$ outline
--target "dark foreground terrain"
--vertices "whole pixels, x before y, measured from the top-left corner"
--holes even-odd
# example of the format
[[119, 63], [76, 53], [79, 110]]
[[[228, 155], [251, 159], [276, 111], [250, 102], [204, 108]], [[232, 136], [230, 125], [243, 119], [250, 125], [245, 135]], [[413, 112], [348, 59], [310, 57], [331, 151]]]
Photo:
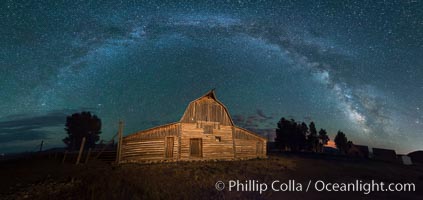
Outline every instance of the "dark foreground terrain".
[[[57, 160], [31, 158], [0, 162], [0, 199], [145, 199], [423, 199], [422, 187], [423, 183], [423, 166], [407, 166], [364, 160], [354, 160], [319, 158], [301, 155], [277, 155], [268, 158], [244, 161], [198, 162], [189, 162], [154, 164], [129, 164], [118, 166], [114, 166], [100, 162], [93, 162], [76, 166], [72, 164], [62, 164]], [[398, 183], [413, 183], [417, 186], [415, 192], [373, 192], [367, 195], [362, 192], [316, 192], [312, 187], [308, 192], [304, 191], [309, 181], [322, 180], [326, 182], [352, 182], [356, 180], [371, 181], [371, 180]], [[271, 188], [261, 194], [257, 192], [244, 192], [228, 191], [227, 187], [222, 191], [217, 191], [214, 184], [221, 179], [228, 187], [228, 180], [239, 180], [243, 182], [247, 180], [255, 180], [261, 183], [266, 183], [269, 187], [274, 180], [278, 180], [282, 183], [292, 180], [303, 185], [302, 192], [279, 192], [271, 191]]]

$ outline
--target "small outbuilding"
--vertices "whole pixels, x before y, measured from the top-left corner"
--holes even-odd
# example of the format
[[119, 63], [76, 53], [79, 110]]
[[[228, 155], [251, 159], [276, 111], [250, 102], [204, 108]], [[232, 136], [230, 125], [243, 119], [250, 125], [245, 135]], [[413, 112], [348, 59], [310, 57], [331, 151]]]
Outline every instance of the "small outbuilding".
[[397, 156], [395, 150], [390, 149], [374, 148], [373, 149], [373, 158], [376, 160], [390, 162], [398, 162]]
[[214, 90], [211, 91], [189, 103], [182, 117], [178, 122], [167, 124], [149, 129], [140, 131], [130, 135], [123, 137], [119, 159], [120, 163], [137, 162], [168, 161], [193, 160], [224, 160], [245, 159], [261, 157], [266, 157], [266, 146], [267, 142], [266, 138], [235, 125], [227, 109], [221, 102], [217, 100]]
[[423, 150], [418, 150], [420, 151], [415, 151], [408, 154], [408, 155], [411, 159], [413, 163], [416, 163], [423, 164]]
[[365, 158], [369, 158], [369, 150], [368, 146], [362, 145], [355, 145], [355, 146], [359, 151], [362, 157]]

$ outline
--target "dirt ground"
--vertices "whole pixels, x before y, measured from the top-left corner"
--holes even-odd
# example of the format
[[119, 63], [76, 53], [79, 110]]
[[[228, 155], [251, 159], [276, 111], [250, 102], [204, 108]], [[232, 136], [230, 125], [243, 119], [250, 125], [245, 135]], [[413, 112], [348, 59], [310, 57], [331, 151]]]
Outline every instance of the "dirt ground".
[[[266, 159], [259, 159], [240, 161], [227, 161], [187, 162], [152, 164], [128, 164], [117, 166], [96, 162], [81, 165], [63, 164], [58, 160], [31, 158], [0, 162], [0, 199], [146, 199], [342, 199], [423, 199], [423, 166], [409, 166], [365, 160], [331, 159], [314, 158], [309, 156], [291, 155], [273, 155]], [[364, 182], [375, 181], [389, 183], [414, 183], [416, 191], [412, 192], [372, 192], [366, 195], [361, 192], [317, 192], [312, 186], [319, 180], [329, 183], [346, 183], [360, 180]], [[265, 183], [268, 187], [267, 191], [261, 192], [235, 191], [235, 187], [228, 191], [229, 180], [238, 180], [244, 184], [246, 179], [258, 184]], [[272, 191], [271, 183], [276, 180], [287, 185], [293, 181], [297, 184], [292, 184], [292, 190], [298, 183], [302, 185], [302, 191]], [[221, 192], [215, 188], [216, 181], [221, 181], [227, 186]], [[311, 188], [306, 193], [305, 189], [309, 181], [311, 181]]]

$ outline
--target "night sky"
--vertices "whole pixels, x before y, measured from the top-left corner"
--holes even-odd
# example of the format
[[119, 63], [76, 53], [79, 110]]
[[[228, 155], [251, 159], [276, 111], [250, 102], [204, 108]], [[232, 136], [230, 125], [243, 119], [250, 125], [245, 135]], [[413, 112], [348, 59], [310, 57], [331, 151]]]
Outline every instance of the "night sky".
[[236, 124], [273, 139], [277, 121], [282, 117], [308, 122], [314, 121], [318, 129], [326, 127], [332, 140], [340, 128], [353, 143], [395, 149], [401, 153], [406, 153], [423, 147], [423, 2], [410, 0], [398, 1], [347, 1], [343, 3], [332, 1], [313, 1], [276, 3], [272, 1], [211, 1], [207, 3], [159, 1], [127, 2], [91, 1], [13, 1], [3, 0], [0, 4], [0, 153], [37, 150], [39, 142], [44, 139], [46, 148], [63, 146], [65, 116], [80, 111], [90, 111], [101, 117], [103, 124], [101, 139], [108, 140], [116, 133], [119, 119], [125, 122], [124, 134], [179, 120], [189, 102], [215, 87], [218, 99], [226, 105]]

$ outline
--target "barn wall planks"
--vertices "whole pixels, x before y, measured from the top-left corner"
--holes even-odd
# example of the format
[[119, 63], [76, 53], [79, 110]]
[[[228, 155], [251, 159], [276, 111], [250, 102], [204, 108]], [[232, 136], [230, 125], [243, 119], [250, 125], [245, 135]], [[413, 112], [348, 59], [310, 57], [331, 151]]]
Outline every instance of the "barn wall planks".
[[[233, 142], [232, 137], [232, 130], [231, 126], [220, 126], [220, 129], [214, 128], [212, 129], [212, 133], [208, 134], [204, 134], [204, 128], [198, 127], [197, 128], [197, 124], [189, 123], [181, 123], [181, 128], [182, 132], [181, 137], [181, 145], [180, 143], [181, 150], [180, 154], [181, 156], [181, 160], [200, 159], [230, 159], [234, 158]], [[190, 138], [201, 138], [202, 142], [202, 158], [195, 157], [193, 158], [190, 154]]]
[[216, 101], [210, 97], [206, 96], [206, 97], [201, 98], [196, 101], [190, 103], [180, 122], [187, 123], [194, 123], [198, 121], [211, 121], [218, 122], [222, 125], [232, 125], [231, 119], [225, 107], [220, 103]]
[[177, 136], [178, 134], [178, 123], [172, 123], [174, 124], [170, 124], [164, 125], [150, 129], [142, 131], [140, 131], [134, 134], [129, 135], [123, 138], [126, 140], [132, 140], [149, 139], [162, 138], [166, 136]]
[[173, 158], [166, 158], [165, 151], [165, 137], [174, 137], [174, 141], [177, 141], [178, 130], [179, 128], [179, 124], [170, 124], [147, 130], [143, 131], [127, 136], [123, 138], [122, 147], [122, 162], [134, 162], [146, 160], [175, 160], [178, 156], [178, 142], [174, 142], [173, 151]]
[[[122, 143], [122, 157], [121, 162], [140, 162], [163, 161], [194, 160], [226, 160], [250, 158], [262, 157], [266, 157], [266, 139], [247, 130], [234, 126], [233, 122], [225, 106], [217, 100], [213, 90], [205, 95], [191, 102], [188, 106], [180, 121], [175, 123], [160, 126], [135, 133], [124, 137]], [[169, 150], [170, 145], [173, 151]]]
[[253, 134], [246, 130], [236, 127], [234, 129], [235, 152], [235, 154], [236, 158], [246, 158], [261, 157], [265, 157], [266, 153], [266, 140]]

